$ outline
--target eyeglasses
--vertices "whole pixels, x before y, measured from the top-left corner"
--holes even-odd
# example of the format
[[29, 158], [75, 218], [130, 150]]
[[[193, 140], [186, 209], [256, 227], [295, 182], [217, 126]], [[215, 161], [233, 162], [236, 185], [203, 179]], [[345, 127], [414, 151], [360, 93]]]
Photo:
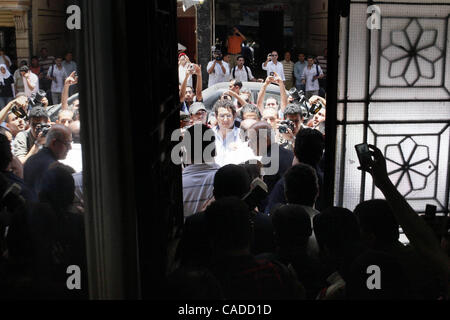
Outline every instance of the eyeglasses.
[[218, 118], [223, 119], [227, 118], [230, 119], [233, 117], [232, 115], [228, 114], [221, 114], [223, 115], [219, 115]]

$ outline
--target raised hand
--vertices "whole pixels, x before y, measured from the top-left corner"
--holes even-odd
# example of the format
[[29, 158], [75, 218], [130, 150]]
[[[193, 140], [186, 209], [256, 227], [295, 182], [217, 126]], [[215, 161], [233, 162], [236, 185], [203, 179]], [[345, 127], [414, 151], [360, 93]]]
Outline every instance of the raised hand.
[[74, 70], [67, 79], [66, 77], [65, 84], [70, 86], [73, 85], [77, 84], [78, 82], [78, 76], [76, 76], [76, 72]]

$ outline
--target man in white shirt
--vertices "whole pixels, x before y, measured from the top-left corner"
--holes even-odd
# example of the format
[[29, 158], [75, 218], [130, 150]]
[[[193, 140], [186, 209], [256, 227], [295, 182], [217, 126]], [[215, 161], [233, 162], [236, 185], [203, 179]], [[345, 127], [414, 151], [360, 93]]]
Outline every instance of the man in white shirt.
[[235, 80], [243, 82], [255, 82], [257, 81], [254, 76], [253, 76], [250, 68], [244, 65], [246, 59], [242, 56], [238, 56], [237, 59], [237, 65], [231, 70], [230, 75], [230, 80], [234, 79]]
[[222, 53], [219, 51], [215, 51], [213, 55], [213, 60], [208, 63], [207, 67], [207, 71], [209, 75], [208, 88], [216, 84], [216, 83], [227, 82], [229, 81], [230, 73], [229, 65], [223, 59]]
[[23, 66], [19, 69], [23, 80], [24, 86], [24, 92], [27, 97], [31, 97], [32, 93], [37, 93], [39, 90], [39, 80], [38, 76], [31, 72], [27, 66]]
[[57, 104], [61, 103], [61, 95], [64, 85], [65, 80], [68, 76], [62, 64], [62, 57], [57, 57], [55, 61], [56, 64], [50, 67], [47, 74], [47, 79], [52, 80], [51, 87], [52, 96], [52, 100], [53, 104]]
[[262, 65], [262, 69], [267, 71], [267, 75], [268, 77], [272, 75], [273, 77], [273, 73], [276, 73], [283, 81], [287, 80], [285, 78], [283, 65], [279, 62], [278, 61], [278, 53], [274, 50], [272, 53], [268, 55], [266, 60]]
[[323, 79], [324, 75], [320, 66], [315, 64], [314, 63], [314, 58], [310, 56], [307, 60], [308, 64], [304, 69], [302, 77], [302, 83], [305, 84], [305, 97], [309, 100], [313, 96], [319, 94], [320, 87], [318, 79]]

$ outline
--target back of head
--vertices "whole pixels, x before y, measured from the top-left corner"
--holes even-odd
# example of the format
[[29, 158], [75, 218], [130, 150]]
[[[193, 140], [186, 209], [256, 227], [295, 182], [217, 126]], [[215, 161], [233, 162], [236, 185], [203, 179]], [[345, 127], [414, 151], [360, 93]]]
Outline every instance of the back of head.
[[227, 253], [238, 250], [248, 249], [251, 237], [251, 233], [250, 212], [245, 202], [236, 197], [224, 197], [213, 202], [206, 210], [205, 215], [210, 240], [216, 253]]
[[48, 169], [44, 174], [42, 178], [40, 187], [39, 192], [39, 198], [41, 202], [46, 202], [52, 205], [52, 207], [58, 210], [63, 210], [73, 203], [75, 187], [74, 184], [74, 180], [69, 170], [63, 166], [55, 166], [55, 167]]
[[214, 189], [213, 191], [215, 199], [218, 199], [226, 197], [234, 196], [240, 199], [250, 190], [250, 177], [247, 172], [246, 169], [238, 165], [230, 164], [219, 169], [216, 173], [214, 179]]
[[309, 128], [304, 128], [297, 133], [295, 143], [294, 149], [294, 153], [299, 162], [308, 164], [316, 168], [322, 158], [325, 146], [324, 138], [320, 131]]
[[62, 125], [56, 124], [51, 127], [47, 134], [47, 137], [45, 146], [47, 147], [51, 147], [53, 141], [56, 140], [64, 141], [66, 140], [66, 136], [71, 134], [71, 132], [69, 128]]
[[208, 163], [213, 162], [216, 154], [215, 149], [215, 136], [213, 131], [207, 126], [203, 124], [198, 123], [193, 125], [185, 132], [184, 139], [185, 144], [187, 153], [187, 159], [188, 163], [193, 163], [197, 164], [202, 163]]
[[308, 206], [313, 206], [317, 198], [319, 190], [318, 179], [315, 170], [309, 165], [301, 163], [301, 164], [296, 165], [287, 170], [284, 177], [285, 179], [285, 194], [287, 201], [291, 204], [296, 204]]
[[239, 164], [239, 166], [243, 167], [247, 172], [250, 177], [251, 181], [252, 181], [257, 178], [261, 178], [261, 170], [262, 166], [261, 162], [257, 161], [257, 163], [251, 163], [251, 161], [250, 160], [243, 163]]
[[313, 226], [315, 235], [318, 243], [321, 249], [326, 247], [335, 255], [339, 255], [355, 244], [360, 242], [360, 232], [357, 217], [350, 210], [338, 207], [330, 207], [313, 217]]
[[399, 226], [389, 205], [386, 200], [376, 199], [362, 202], [355, 208], [354, 213], [358, 217], [363, 239], [369, 247], [378, 249], [391, 246], [399, 240]]
[[311, 220], [309, 215], [303, 207], [299, 205], [284, 205], [275, 210], [272, 216], [272, 222], [274, 229], [276, 242], [278, 246], [282, 247], [289, 246], [306, 246], [308, 240], [312, 233]]
[[0, 134], [0, 171], [6, 171], [7, 167], [8, 167], [12, 160], [12, 157], [11, 146], [10, 142], [6, 136], [2, 134]]
[[78, 120], [74, 121], [69, 125], [69, 127], [72, 133], [72, 138], [74, 143], [81, 143], [80, 132], [80, 121]]

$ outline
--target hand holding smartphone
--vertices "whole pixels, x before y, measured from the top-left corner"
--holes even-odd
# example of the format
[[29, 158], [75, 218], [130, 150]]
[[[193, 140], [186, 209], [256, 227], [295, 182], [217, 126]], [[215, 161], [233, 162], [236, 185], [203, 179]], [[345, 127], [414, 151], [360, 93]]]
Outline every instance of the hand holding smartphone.
[[368, 144], [364, 143], [356, 145], [355, 146], [355, 147], [358, 157], [360, 164], [361, 171], [362, 170], [367, 171], [371, 166], [373, 162], [372, 156]]

